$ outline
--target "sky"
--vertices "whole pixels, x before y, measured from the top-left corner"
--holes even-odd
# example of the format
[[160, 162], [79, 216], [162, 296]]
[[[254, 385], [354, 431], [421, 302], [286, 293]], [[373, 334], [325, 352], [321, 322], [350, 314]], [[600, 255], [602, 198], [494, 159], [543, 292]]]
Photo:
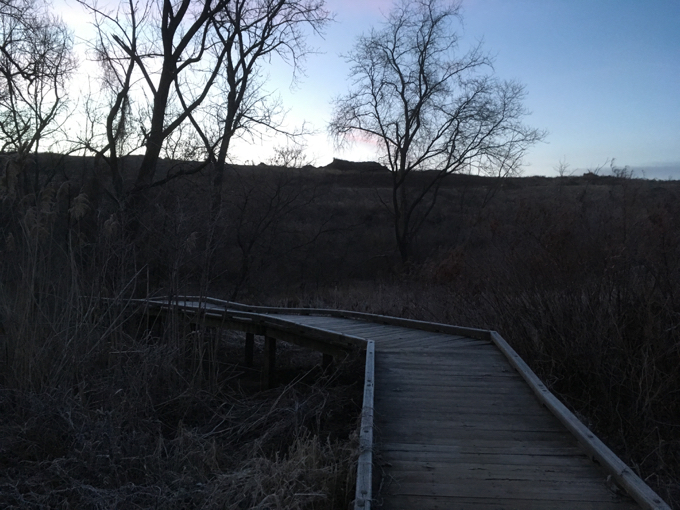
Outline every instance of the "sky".
[[[483, 48], [494, 57], [494, 72], [498, 78], [517, 80], [526, 86], [525, 106], [532, 113], [525, 120], [528, 125], [548, 131], [545, 141], [532, 147], [525, 157], [524, 175], [556, 175], [556, 167], [563, 161], [575, 175], [614, 162], [618, 166], [630, 166], [640, 177], [680, 179], [680, 0], [462, 0], [463, 25], [459, 27], [462, 47], [483, 41]], [[357, 161], [378, 159], [374, 146], [359, 143], [341, 151], [335, 147], [325, 133], [332, 109], [331, 100], [347, 92], [349, 66], [341, 56], [350, 50], [358, 36], [381, 23], [393, 3], [388, 0], [326, 0], [326, 6], [336, 16], [323, 37], [309, 36], [308, 43], [318, 51], [306, 58], [304, 75], [293, 85], [291, 69], [275, 60], [266, 70], [268, 88], [279, 93], [288, 111], [287, 122], [291, 128], [305, 122], [317, 132], [307, 139], [307, 155], [318, 167], [327, 164], [335, 157]], [[260, 146], [242, 143], [235, 146], [234, 157], [243, 162], [265, 162], [275, 146], [285, 144], [282, 139], [268, 138]], [[85, 19], [73, 0], [62, 0], [54, 6], [68, 22], [77, 24]]]

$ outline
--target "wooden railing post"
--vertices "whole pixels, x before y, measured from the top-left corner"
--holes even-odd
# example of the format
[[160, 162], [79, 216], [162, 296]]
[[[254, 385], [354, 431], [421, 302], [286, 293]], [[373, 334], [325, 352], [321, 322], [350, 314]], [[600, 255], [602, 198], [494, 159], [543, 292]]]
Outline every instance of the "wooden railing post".
[[246, 333], [245, 346], [245, 363], [246, 367], [253, 367], [254, 363], [254, 333]]
[[263, 356], [264, 354], [262, 373], [262, 389], [269, 389], [274, 388], [276, 351], [276, 339], [265, 335], [264, 350]]

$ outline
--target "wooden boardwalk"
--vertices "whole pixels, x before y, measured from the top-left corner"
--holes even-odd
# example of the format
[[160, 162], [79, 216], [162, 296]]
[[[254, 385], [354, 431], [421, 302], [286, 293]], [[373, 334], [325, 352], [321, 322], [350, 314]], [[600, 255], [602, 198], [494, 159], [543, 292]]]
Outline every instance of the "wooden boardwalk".
[[[496, 343], [456, 332], [438, 333], [401, 325], [406, 321], [394, 319], [397, 325], [330, 316], [299, 315], [264, 309], [256, 314], [264, 321], [345, 335], [374, 341], [375, 347], [373, 457], [373, 499], [355, 507], [420, 510], [602, 509], [607, 510], [644, 508], [661, 510], [670, 508], [603, 445], [604, 457], [614, 458], [614, 476], [596, 463], [566, 426], [563, 413], [560, 421], [536, 395], [525, 379], [516, 369]], [[615, 484], [616, 479], [637, 487], [643, 493], [635, 495], [636, 502]], [[602, 444], [571, 414], [571, 421], [597, 443]], [[544, 388], [549, 397], [548, 406], [554, 397]], [[209, 304], [208, 309], [221, 309]]]
[[570, 432], [542, 405], [522, 378], [491, 342], [388, 325], [364, 323], [342, 318], [278, 315], [294, 322], [375, 340], [375, 469], [383, 487], [374, 491], [376, 506], [388, 509], [475, 509], [629, 509], [641, 508], [628, 497], [617, 494], [615, 485], [607, 482], [607, 474], [591, 461]]

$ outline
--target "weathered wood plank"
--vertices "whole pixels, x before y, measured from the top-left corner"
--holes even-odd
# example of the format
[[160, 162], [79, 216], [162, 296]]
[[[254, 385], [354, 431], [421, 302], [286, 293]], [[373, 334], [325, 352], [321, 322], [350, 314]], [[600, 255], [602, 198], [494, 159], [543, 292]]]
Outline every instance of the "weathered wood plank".
[[[441, 363], [454, 362], [458, 362], [465, 359], [474, 360], [482, 364], [502, 364], [507, 367], [508, 365], [499, 352], [489, 349], [489, 345], [477, 344], [475, 344], [457, 346], [453, 345], [435, 350], [426, 350], [419, 347], [406, 349], [404, 348], [393, 351], [387, 348], [383, 351], [382, 347], [380, 352], [384, 352], [382, 361], [389, 363], [414, 363], [423, 362], [430, 359], [437, 358]], [[447, 354], [441, 357], [440, 354]]]
[[526, 499], [484, 498], [479, 497], [471, 498], [432, 496], [406, 496], [389, 501], [389, 509], [394, 510], [448, 510], [452, 509], [459, 510], [582, 510], [623, 510], [639, 508], [631, 503], [611, 502], [596, 501], [598, 502], [579, 501], [577, 506], [571, 501], [553, 501]]
[[385, 378], [382, 382], [386, 385], [393, 385], [398, 384], [398, 387], [403, 389], [407, 387], [421, 384], [430, 385], [436, 385], [444, 381], [450, 381], [451, 385], [463, 387], [468, 386], [478, 386], [488, 388], [490, 393], [495, 388], [506, 386], [517, 388], [517, 391], [522, 391], [526, 394], [531, 394], [531, 392], [526, 392], [527, 388], [521, 381], [516, 378], [516, 374], [508, 373], [481, 373], [477, 372], [472, 374], [460, 373], [454, 373], [448, 374], [444, 371], [437, 371], [435, 368], [431, 373], [411, 374], [409, 376], [409, 371], [393, 369], [385, 371]]
[[[469, 395], [473, 397], [485, 396], [492, 400], [505, 399], [513, 398], [517, 392], [514, 384], [507, 384], [501, 385], [485, 383], [475, 384], [462, 379], [456, 380], [452, 378], [422, 378], [421, 380], [413, 379], [406, 381], [402, 381], [385, 386], [387, 392], [399, 392], [413, 396], [419, 396], [436, 395], [437, 398], [442, 398], [446, 395]], [[528, 397], [531, 401], [536, 401], [535, 396], [529, 392], [523, 392], [516, 397], [523, 399]]]
[[550, 441], [545, 441], [535, 444], [514, 440], [501, 441], [493, 439], [474, 438], [463, 441], [454, 440], [444, 445], [438, 445], [414, 442], [410, 443], [402, 442], [397, 443], [385, 442], [380, 442], [380, 451], [382, 455], [388, 452], [401, 452], [411, 455], [428, 455], [452, 457], [465, 454], [520, 455], [549, 456], [556, 455], [560, 456], [571, 455], [587, 457], [584, 451], [574, 443], [566, 443], [560, 440]]
[[[472, 427], [478, 430], [519, 431], [563, 431], [561, 424], [551, 416], [546, 413], [516, 414], [487, 413], [483, 414], [450, 412], [438, 416], [432, 413], [425, 415], [418, 411], [409, 412], [405, 411], [403, 415], [403, 421], [408, 421], [414, 428], [421, 427], [450, 429], [452, 435], [460, 428], [464, 429]], [[381, 421], [385, 413], [385, 409], [381, 406], [380, 411]]]
[[413, 481], [417, 480], [424, 473], [450, 481], [471, 479], [478, 480], [520, 480], [540, 482], [542, 480], [563, 481], [566, 475], [571, 479], [596, 480], [605, 483], [606, 479], [594, 464], [585, 469], [581, 463], [567, 462], [538, 465], [531, 463], [529, 458], [523, 458], [524, 462], [500, 463], [496, 461], [480, 462], [470, 455], [455, 462], [447, 462], [439, 460], [417, 461], [409, 459], [392, 459], [389, 463], [389, 467], [399, 471], [400, 476], [406, 476]]
[[541, 468], [559, 470], [563, 468], [590, 469], [594, 467], [592, 461], [578, 449], [573, 453], [555, 454], [555, 449], [551, 450], [551, 455], [508, 454], [500, 447], [491, 452], [459, 453], [455, 455], [432, 452], [421, 452], [394, 450], [390, 451], [381, 451], [379, 458], [379, 465], [384, 468], [391, 468], [397, 470], [409, 470], [410, 464], [416, 464], [424, 466], [454, 466], [458, 465], [471, 466], [511, 466], [520, 469], [537, 469]]
[[411, 381], [397, 385], [395, 384], [390, 387], [382, 387], [377, 400], [385, 399], [403, 405], [405, 401], [423, 401], [433, 405], [441, 404], [445, 409], [448, 403], [456, 403], [460, 405], [471, 405], [481, 409], [482, 406], [496, 404], [500, 402], [510, 403], [532, 407], [537, 404], [541, 407], [545, 407], [531, 395], [512, 393], [512, 387], [499, 389], [491, 385], [485, 385], [480, 388], [471, 384], [457, 383], [453, 380], [450, 387], [440, 386], [431, 381], [426, 381], [425, 391]]
[[475, 439], [496, 440], [500, 443], [510, 441], [529, 441], [538, 443], [542, 442], [569, 441], [572, 437], [567, 433], [541, 430], [533, 431], [507, 431], [475, 429], [471, 428], [467, 429], [461, 428], [452, 433], [447, 428], [429, 429], [420, 431], [408, 430], [404, 427], [398, 425], [392, 426], [377, 419], [376, 425], [380, 435], [388, 435], [397, 436], [406, 441], [422, 441], [434, 445], [448, 445], [451, 439], [466, 441]]
[[[441, 343], [439, 349], [444, 349], [461, 350], [460, 354], [457, 351], [456, 355], [462, 355], [466, 352], [462, 348], [467, 348], [469, 353], [476, 352], [474, 349], [494, 352], [493, 347], [487, 342], [483, 340], [478, 340], [471, 338], [466, 338], [452, 337], [449, 341]], [[389, 335], [387, 334], [377, 339], [382, 341], [385, 345], [381, 345], [381, 350], [384, 350], [385, 354], [390, 354], [392, 350], [399, 349], [391, 340], [399, 340], [398, 335]], [[413, 354], [416, 355], [420, 353], [424, 356], [432, 355], [428, 350], [422, 350], [422, 346], [428, 342], [427, 337], [423, 337], [420, 333], [415, 333], [412, 338], [404, 338], [404, 340], [416, 340], [420, 342], [415, 344], [419, 349], [414, 350]], [[389, 340], [389, 343], [385, 342], [383, 339]]]
[[573, 503], [582, 502], [612, 502], [621, 501], [621, 498], [612, 492], [601, 482], [572, 481], [566, 476], [562, 481], [544, 481], [539, 484], [533, 481], [514, 480], [510, 483], [504, 480], [480, 481], [469, 480], [459, 483], [436, 483], [424, 481], [398, 480], [394, 484], [393, 495], [426, 496], [440, 496], [466, 498], [481, 497], [485, 499], [529, 499], [539, 501], [568, 501]]
[[493, 404], [493, 410], [485, 410], [481, 413], [472, 403], [458, 404], [454, 403], [451, 407], [443, 410], [432, 409], [432, 406], [425, 406], [422, 401], [415, 404], [409, 402], [408, 409], [383, 399], [375, 399], [376, 404], [380, 406], [381, 415], [389, 416], [401, 409], [404, 419], [419, 418], [426, 420], [444, 420], [442, 421], [467, 419], [477, 422], [506, 420], [511, 422], [523, 417], [530, 420], [535, 418], [549, 420], [553, 424], [555, 419], [535, 409], [528, 410], [524, 407], [500, 402]]

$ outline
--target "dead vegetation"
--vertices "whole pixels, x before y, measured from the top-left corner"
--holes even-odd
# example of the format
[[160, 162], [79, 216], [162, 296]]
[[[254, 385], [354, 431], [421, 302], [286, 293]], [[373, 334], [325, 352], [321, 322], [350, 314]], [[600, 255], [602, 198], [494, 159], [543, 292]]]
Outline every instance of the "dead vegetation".
[[149, 290], [157, 277], [171, 288], [182, 286], [196, 249], [190, 234], [185, 236], [183, 219], [158, 210], [149, 221], [174, 230], [175, 235], [155, 245], [148, 264], [139, 261], [150, 253], [126, 237], [121, 216], [93, 208], [87, 196], [67, 181], [46, 186], [39, 195], [4, 196], [2, 206], [2, 254], [0, 300], [0, 508], [213, 508], [346, 509], [353, 498], [357, 441], [355, 434], [363, 389], [363, 360], [345, 359], [322, 371], [320, 355], [291, 347], [280, 347], [278, 386], [270, 391], [260, 391], [258, 352], [254, 369], [243, 366], [243, 337], [222, 331], [192, 329], [178, 320], [169, 320], [159, 333], [132, 308], [99, 300], [99, 296], [124, 297]]
[[390, 190], [389, 174], [332, 172], [319, 169], [238, 168], [224, 177], [225, 208], [214, 223], [209, 223], [209, 180], [200, 174], [158, 188], [134, 238], [126, 229], [127, 218], [92, 179], [94, 161], [69, 158], [41, 162], [46, 178], [38, 194], [2, 193], [0, 223], [0, 506], [24, 508], [346, 508], [353, 496], [356, 421], [361, 403], [361, 360], [351, 360], [324, 374], [317, 356], [294, 349], [283, 351], [280, 385], [267, 392], [259, 392], [258, 373], [242, 365], [242, 339], [210, 331], [193, 331], [171, 321], [160, 336], [129, 308], [101, 304], [97, 296], [113, 298], [199, 292], [259, 304], [345, 308], [499, 330], [558, 395], [667, 501], [680, 509], [680, 432], [677, 424], [680, 350], [680, 214], [677, 183], [599, 176], [511, 179], [500, 188], [495, 181], [454, 175], [441, 190], [441, 199], [418, 236], [412, 265], [401, 266], [380, 196]]
[[282, 351], [280, 383], [274, 390], [259, 392], [259, 369], [247, 369], [241, 364], [243, 339], [235, 335], [218, 338], [221, 351], [212, 364], [203, 363], [194, 334], [190, 342], [175, 344], [159, 338], [128, 338], [115, 344], [108, 342], [79, 360], [70, 352], [74, 364], [64, 369], [71, 376], [60, 386], [41, 376], [41, 390], [6, 386], [0, 392], [0, 505], [4, 508], [247, 508], [346, 508], [351, 500], [355, 473], [356, 449], [356, 419], [362, 398], [361, 360], [347, 360], [325, 373], [306, 352], [291, 347]]
[[[606, 443], [674, 508], [680, 508], [680, 429], [679, 425], [680, 359], [680, 231], [677, 183], [588, 176], [584, 178], [515, 180], [485, 209], [465, 209], [469, 214], [449, 227], [460, 243], [440, 249], [408, 273], [381, 283], [354, 282], [304, 296], [300, 304], [337, 307], [498, 330], [544, 380]], [[483, 190], [471, 190], [472, 200]], [[448, 217], [457, 217], [453, 206]]]

